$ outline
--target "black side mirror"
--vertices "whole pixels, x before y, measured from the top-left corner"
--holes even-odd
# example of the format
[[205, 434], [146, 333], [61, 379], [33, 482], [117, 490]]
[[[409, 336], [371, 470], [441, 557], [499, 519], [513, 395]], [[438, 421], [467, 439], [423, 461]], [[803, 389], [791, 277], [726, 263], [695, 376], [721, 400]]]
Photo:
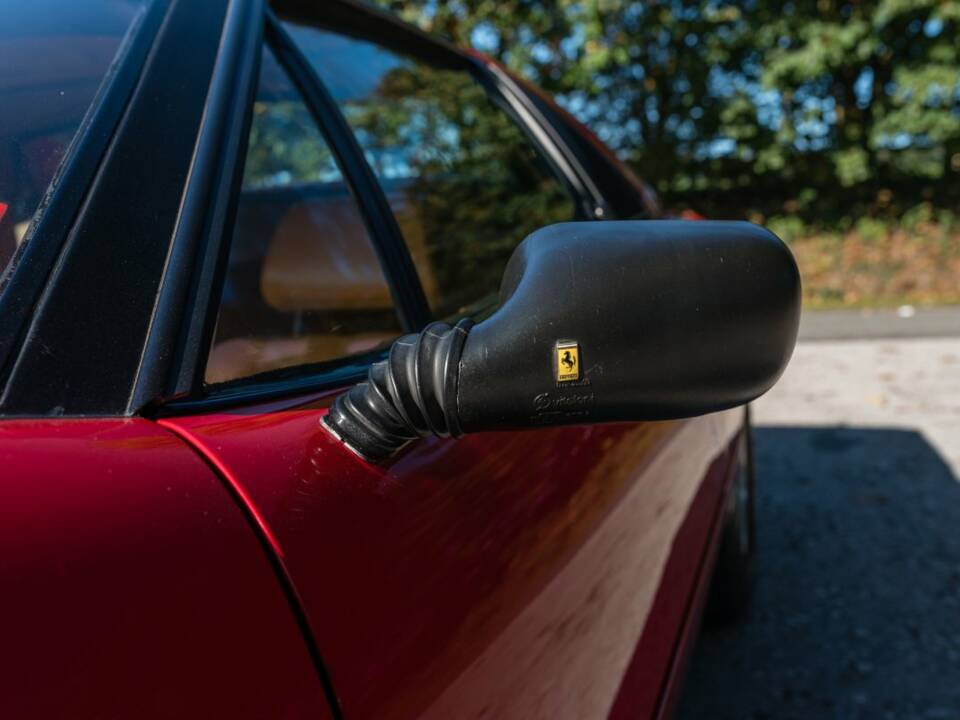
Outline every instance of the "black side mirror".
[[546, 227], [530, 235], [515, 251], [504, 273], [498, 311], [482, 323], [432, 324], [421, 333], [400, 338], [392, 345], [388, 359], [372, 366], [367, 380], [336, 399], [324, 422], [328, 429], [362, 457], [374, 461], [386, 458], [411, 439], [429, 434], [458, 436], [471, 432], [575, 424], [679, 418], [712, 412], [749, 402], [768, 390], [781, 375], [794, 349], [800, 314], [800, 277], [791, 253], [775, 234], [746, 222], [626, 221], [567, 223]]

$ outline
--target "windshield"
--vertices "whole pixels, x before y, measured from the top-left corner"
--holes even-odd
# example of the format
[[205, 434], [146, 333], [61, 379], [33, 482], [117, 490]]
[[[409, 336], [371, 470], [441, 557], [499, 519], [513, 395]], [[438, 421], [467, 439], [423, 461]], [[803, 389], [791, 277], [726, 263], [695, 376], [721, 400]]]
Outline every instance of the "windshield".
[[0, 278], [4, 275], [17, 251], [26, 238], [43, 199], [126, 34], [149, 0], [0, 0]]

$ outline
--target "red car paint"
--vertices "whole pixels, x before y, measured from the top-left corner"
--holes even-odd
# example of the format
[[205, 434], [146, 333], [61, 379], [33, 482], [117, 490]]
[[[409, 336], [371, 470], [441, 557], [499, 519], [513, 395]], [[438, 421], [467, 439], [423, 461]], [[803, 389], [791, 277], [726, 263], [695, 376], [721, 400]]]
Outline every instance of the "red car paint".
[[678, 532], [678, 538], [664, 571], [659, 590], [637, 648], [624, 676], [615, 704], [610, 713], [611, 720], [626, 720], [639, 717], [670, 718], [679, 694], [686, 664], [692, 650], [709, 589], [721, 531], [723, 502], [734, 468], [734, 453], [732, 445], [725, 454], [714, 461], [697, 498]]
[[322, 718], [331, 716], [315, 668], [280, 583], [241, 510], [209, 466], [177, 438], [148, 420], [14, 420], [0, 423], [0, 635], [4, 660], [0, 686], [0, 718], [7, 720], [50, 718]]
[[345, 718], [602, 717], [614, 709], [620, 715], [652, 716], [661, 701], [677, 649], [672, 645], [683, 629], [722, 500], [731, 447], [741, 427], [743, 413], [736, 411], [680, 422], [564, 428], [523, 433], [478, 434], [458, 441], [422, 440], [384, 467], [371, 466], [351, 454], [318, 425], [331, 396], [160, 422], [197, 447], [249, 501], [298, 591]]

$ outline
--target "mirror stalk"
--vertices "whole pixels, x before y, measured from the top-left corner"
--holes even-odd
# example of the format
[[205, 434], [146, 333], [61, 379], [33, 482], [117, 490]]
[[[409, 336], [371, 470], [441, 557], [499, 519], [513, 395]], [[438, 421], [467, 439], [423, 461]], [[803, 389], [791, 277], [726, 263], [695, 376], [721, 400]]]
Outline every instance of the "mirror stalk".
[[432, 323], [420, 333], [402, 336], [392, 344], [387, 360], [374, 363], [369, 370], [367, 381], [360, 383], [336, 398], [329, 412], [321, 422], [350, 449], [368, 461], [375, 462], [388, 458], [411, 440], [432, 434], [441, 437], [461, 437], [456, 401], [460, 360], [466, 339], [473, 322], [464, 318], [453, 327], [441, 322]]

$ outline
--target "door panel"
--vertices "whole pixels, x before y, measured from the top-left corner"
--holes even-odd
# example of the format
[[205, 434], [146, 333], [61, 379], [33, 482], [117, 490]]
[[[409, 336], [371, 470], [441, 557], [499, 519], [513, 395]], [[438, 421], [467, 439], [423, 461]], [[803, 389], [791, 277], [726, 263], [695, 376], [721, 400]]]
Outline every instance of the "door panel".
[[[458, 441], [423, 439], [384, 466], [371, 466], [344, 449], [319, 424], [333, 396], [161, 421], [194, 444], [237, 485], [276, 542], [312, 626], [345, 716], [353, 718], [601, 717], [610, 711], [645, 627], [652, 622], [650, 611], [668, 561], [677, 551], [699, 559], [709, 532], [678, 534], [695, 505], [718, 509], [729, 445], [740, 426], [741, 414], [728, 412], [689, 421], [562, 428], [520, 433], [477, 434]], [[673, 574], [682, 581], [667, 590], [684, 607], [697, 577]], [[676, 635], [686, 614], [663, 613]], [[664, 677], [643, 677], [656, 694]]]
[[110, 718], [330, 718], [323, 686], [282, 587], [244, 514], [212, 470], [180, 439], [144, 419], [99, 419], [95, 420], [15, 420], [0, 422], [0, 634], [4, 658], [0, 682], [0, 716], [6, 720]]

